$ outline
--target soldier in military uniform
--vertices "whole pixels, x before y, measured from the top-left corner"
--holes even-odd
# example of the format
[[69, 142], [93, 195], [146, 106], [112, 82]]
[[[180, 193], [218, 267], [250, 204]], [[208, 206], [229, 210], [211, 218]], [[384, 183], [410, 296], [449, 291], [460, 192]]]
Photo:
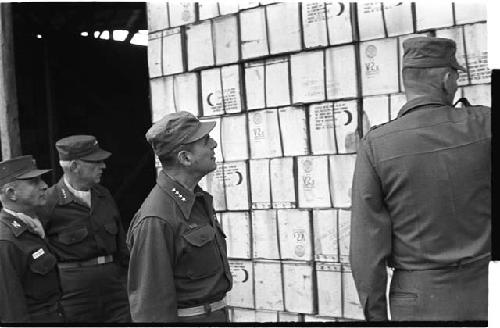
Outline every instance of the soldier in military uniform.
[[60, 140], [56, 142], [60, 163], [64, 173], [59, 182], [48, 190], [48, 201], [41, 212], [46, 226], [46, 232], [50, 243], [58, 259], [63, 293], [62, 302], [68, 322], [130, 322], [130, 317], [128, 299], [126, 291], [126, 278], [128, 263], [128, 250], [126, 246], [125, 235], [118, 209], [109, 191], [99, 184], [102, 173], [106, 166], [104, 161], [112, 154], [100, 148], [95, 137], [86, 135], [74, 135]]
[[225, 236], [215, 217], [212, 197], [197, 185], [201, 178], [216, 168], [214, 149], [218, 144], [208, 135], [216, 123], [201, 122], [194, 116], [186, 112], [179, 112], [166, 116], [152, 126], [145, 136], [162, 164], [163, 170], [159, 173], [156, 184], [131, 222], [127, 237], [127, 241], [131, 252], [130, 261], [128, 287], [133, 322], [224, 322], [228, 320], [224, 295], [232, 288], [232, 280], [227, 258]]
[[354, 279], [367, 320], [387, 320], [386, 284], [387, 278], [386, 265], [394, 269], [389, 295], [391, 320], [487, 320], [488, 264], [490, 258], [491, 226], [491, 111], [489, 107], [473, 106], [454, 108], [452, 104], [457, 88], [458, 70], [466, 70], [457, 63], [455, 56], [456, 43], [448, 38], [418, 37], [404, 40], [403, 79], [407, 100], [395, 120], [372, 129], [363, 140], [357, 154], [353, 184], [351, 235], [351, 261]]
[[21, 323], [64, 323], [64, 317], [59, 304], [61, 293], [55, 256], [51, 252], [45, 238], [45, 232], [41, 223], [35, 213], [36, 206], [45, 205], [47, 185], [39, 176], [51, 170], [38, 170], [32, 156], [28, 155], [10, 159], [0, 163], [0, 199], [3, 208], [0, 213], [0, 323], [16, 322]]

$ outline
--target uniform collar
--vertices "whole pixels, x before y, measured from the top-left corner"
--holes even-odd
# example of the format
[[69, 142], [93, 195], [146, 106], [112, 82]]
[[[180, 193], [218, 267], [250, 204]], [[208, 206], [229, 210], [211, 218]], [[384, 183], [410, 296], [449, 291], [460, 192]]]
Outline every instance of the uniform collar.
[[449, 103], [442, 98], [437, 96], [420, 96], [409, 101], [402, 107], [398, 114], [398, 118], [420, 107], [432, 105], [433, 107], [436, 106], [451, 106]]
[[177, 205], [181, 210], [186, 220], [190, 220], [189, 219], [193, 205], [194, 205], [196, 196], [201, 195], [205, 196], [207, 194], [198, 186], [195, 187], [194, 193], [186, 188], [180, 183], [169, 176], [162, 170], [161, 170], [158, 176], [157, 181], [158, 186], [174, 200]]
[[[84, 203], [76, 197], [70, 190], [64, 181], [64, 177], [62, 177], [59, 181], [56, 186], [59, 196], [59, 200], [58, 204], [60, 205], [64, 205], [69, 203], [73, 201], [74, 202], [80, 203]], [[93, 195], [97, 195], [98, 197], [102, 197], [103, 193], [97, 188], [94, 186], [90, 188], [91, 192], [91, 197], [93, 197]]]
[[3, 208], [0, 213], [0, 221], [3, 221], [9, 227], [16, 238], [24, 232], [24, 231], [28, 230], [28, 226], [23, 222], [15, 216], [7, 212], [6, 212]]

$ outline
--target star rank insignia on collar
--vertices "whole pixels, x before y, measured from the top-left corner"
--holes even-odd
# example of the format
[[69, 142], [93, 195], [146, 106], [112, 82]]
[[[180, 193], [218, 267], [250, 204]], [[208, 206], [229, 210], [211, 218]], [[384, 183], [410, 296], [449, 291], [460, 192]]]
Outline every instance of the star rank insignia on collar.
[[178, 192], [180, 191], [177, 191], [175, 187], [173, 189], [172, 187], [172, 192], [174, 192], [176, 196], [184, 202], [186, 201], [186, 199], [183, 195]]
[[13, 222], [12, 220], [12, 225], [16, 228], [20, 228], [21, 226], [15, 219]]
[[65, 189], [63, 188], [61, 188], [62, 195], [65, 200], [67, 197], [68, 197]]

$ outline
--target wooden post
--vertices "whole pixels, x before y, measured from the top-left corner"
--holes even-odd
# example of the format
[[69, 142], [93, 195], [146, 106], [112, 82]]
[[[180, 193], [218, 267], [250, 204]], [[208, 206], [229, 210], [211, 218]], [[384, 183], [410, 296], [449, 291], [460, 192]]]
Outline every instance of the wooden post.
[[12, 7], [11, 3], [0, 3], [0, 137], [2, 149], [2, 161], [22, 154], [21, 148], [19, 122], [15, 72], [14, 55], [13, 32]]

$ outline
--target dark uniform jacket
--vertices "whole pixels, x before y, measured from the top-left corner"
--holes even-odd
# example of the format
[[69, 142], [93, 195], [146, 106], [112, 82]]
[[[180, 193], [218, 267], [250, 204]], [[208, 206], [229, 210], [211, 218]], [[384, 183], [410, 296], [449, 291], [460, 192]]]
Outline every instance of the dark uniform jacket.
[[55, 256], [51, 252], [45, 240], [36, 234], [29, 231], [27, 225], [20, 220], [2, 210], [0, 214], [0, 322], [60, 322], [62, 315], [59, 311], [58, 304], [61, 294]]
[[48, 240], [60, 262], [82, 261], [105, 255], [114, 255], [115, 261], [125, 267], [128, 265], [128, 250], [126, 244], [125, 234], [118, 209], [109, 191], [101, 185], [96, 185], [91, 188], [91, 208], [75, 197], [67, 187], [62, 177], [59, 182], [48, 190], [47, 203], [41, 211], [40, 216], [44, 223]]
[[225, 236], [220, 225], [216, 220], [211, 196], [197, 186], [194, 193], [188, 190], [161, 171], [155, 185], [130, 224], [127, 240], [131, 253], [130, 260], [128, 288], [132, 319], [136, 322], [168, 322], [177, 321], [177, 309], [196, 306], [221, 300], [232, 286], [232, 279], [227, 259]]
[[387, 320], [385, 292], [387, 279], [386, 264], [400, 270], [425, 270], [441, 268], [455, 264], [472, 262], [490, 255], [491, 223], [491, 112], [489, 107], [477, 106], [454, 108], [438, 98], [420, 97], [406, 103], [401, 110], [397, 119], [369, 131], [358, 150], [353, 183], [353, 192], [351, 232], [351, 260], [353, 275], [367, 320]]

